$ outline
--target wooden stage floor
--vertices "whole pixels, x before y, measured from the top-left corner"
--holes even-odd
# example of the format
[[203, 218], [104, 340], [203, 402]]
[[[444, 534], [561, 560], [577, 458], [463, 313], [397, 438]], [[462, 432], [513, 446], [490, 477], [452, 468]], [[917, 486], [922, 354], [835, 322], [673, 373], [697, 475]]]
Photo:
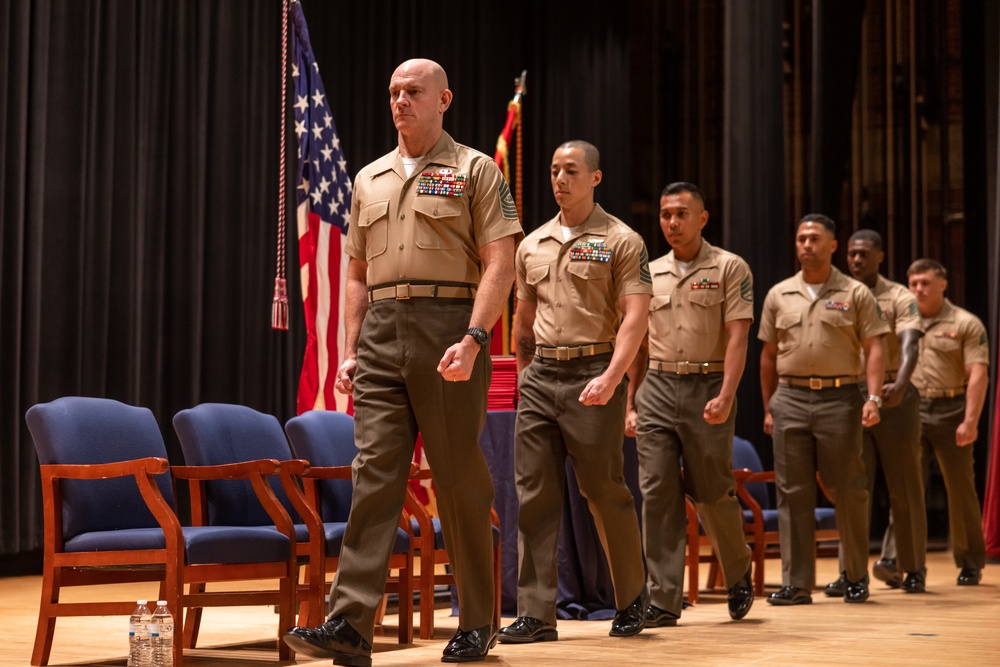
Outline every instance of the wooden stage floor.
[[[481, 665], [533, 667], [543, 665], [658, 667], [665, 665], [896, 665], [900, 666], [957, 665], [971, 667], [1000, 665], [1000, 565], [987, 566], [979, 587], [959, 587], [955, 585], [956, 570], [948, 553], [934, 552], [928, 555], [928, 594], [906, 594], [874, 581], [870, 601], [856, 606], [815, 593], [812, 606], [776, 608], [758, 599], [747, 618], [737, 623], [728, 619], [723, 592], [703, 592], [698, 605], [685, 611], [678, 627], [647, 630], [635, 638], [615, 639], [607, 636], [610, 621], [566, 621], [559, 623], [560, 641], [530, 645], [498, 645]], [[330, 665], [330, 661], [301, 658], [295, 663], [279, 663], [273, 639], [277, 618], [272, 609], [258, 606], [205, 610], [199, 649], [185, 651], [186, 663], [194, 667], [302, 665]], [[50, 665], [125, 665], [127, 646], [127, 618], [121, 617], [58, 619]], [[36, 624], [40, 577], [0, 578], [0, 665], [28, 665]], [[394, 638], [396, 617], [388, 616], [385, 636], [376, 635], [374, 666], [440, 666], [441, 651], [458, 624], [446, 608], [437, 610], [435, 638], [399, 648]], [[825, 583], [835, 577], [836, 559], [820, 558], [818, 581]], [[771, 593], [780, 581], [780, 563], [769, 559], [765, 577]], [[131, 597], [155, 596], [155, 586], [133, 585]], [[71, 590], [63, 599], [77, 599]], [[708, 571], [702, 566], [702, 581]]]

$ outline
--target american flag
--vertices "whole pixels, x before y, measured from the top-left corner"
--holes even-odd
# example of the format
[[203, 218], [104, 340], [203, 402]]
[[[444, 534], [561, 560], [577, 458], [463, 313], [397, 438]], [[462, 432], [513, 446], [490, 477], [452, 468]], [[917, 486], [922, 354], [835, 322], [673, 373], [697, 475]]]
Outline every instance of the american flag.
[[347, 261], [343, 248], [350, 217], [352, 186], [327, 96], [311, 46], [301, 3], [295, 1], [291, 7], [295, 131], [298, 141], [297, 214], [300, 270], [307, 339], [297, 398], [298, 414], [313, 409], [332, 409], [350, 412], [349, 397], [334, 391], [335, 376], [344, 346], [343, 308]]

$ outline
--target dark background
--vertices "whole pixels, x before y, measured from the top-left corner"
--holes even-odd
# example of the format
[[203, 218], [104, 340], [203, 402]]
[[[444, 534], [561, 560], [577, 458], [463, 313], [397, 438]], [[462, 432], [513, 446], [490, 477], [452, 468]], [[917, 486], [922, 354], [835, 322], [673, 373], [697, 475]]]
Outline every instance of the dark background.
[[[941, 258], [952, 271], [949, 297], [981, 316], [997, 340], [996, 128], [998, 16], [996, 2], [867, 3], [859, 0], [635, 0], [631, 2], [495, 0], [452, 5], [375, 0], [360, 4], [309, 0], [303, 8], [351, 173], [395, 146], [386, 87], [394, 66], [409, 57], [431, 57], [446, 67], [455, 99], [444, 126], [459, 141], [492, 155], [517, 74], [528, 69], [524, 116], [524, 226], [530, 231], [555, 213], [546, 171], [554, 147], [571, 138], [588, 139], [602, 150], [601, 205], [642, 232], [653, 258], [669, 250], [657, 227], [658, 192], [668, 181], [690, 180], [704, 187], [711, 216], [705, 237], [745, 257], [754, 271], [758, 304], [770, 286], [795, 272], [792, 236], [797, 218], [816, 210], [839, 220], [841, 245], [856, 227], [876, 227], [887, 239], [889, 277], [902, 281], [909, 261], [923, 255]], [[0, 316], [0, 574], [37, 569], [42, 536], [37, 460], [22, 415], [32, 404], [71, 394], [104, 396], [151, 408], [162, 426], [172, 462], [182, 461], [169, 421], [178, 410], [206, 401], [242, 403], [285, 420], [293, 415], [304, 339], [297, 274], [290, 271], [291, 323], [287, 333], [270, 330], [277, 226], [281, 2], [277, 0], [0, 1]], [[769, 464], [771, 444], [762, 432], [755, 326], [739, 401], [737, 433], [756, 443]], [[985, 475], [990, 407], [986, 407], [976, 451], [979, 480]], [[940, 500], [932, 491], [932, 537], [946, 534]], [[297, 247], [294, 226], [286, 232], [290, 253]]]

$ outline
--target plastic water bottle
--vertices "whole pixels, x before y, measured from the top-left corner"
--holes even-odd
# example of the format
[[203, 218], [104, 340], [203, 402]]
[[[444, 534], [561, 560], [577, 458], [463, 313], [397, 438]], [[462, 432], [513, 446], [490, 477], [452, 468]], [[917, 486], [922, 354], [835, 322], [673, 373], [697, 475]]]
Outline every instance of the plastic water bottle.
[[149, 626], [150, 642], [152, 649], [152, 667], [173, 667], [173, 650], [174, 624], [172, 616], [167, 606], [167, 601], [159, 600], [156, 608], [152, 615]]
[[135, 609], [130, 616], [129, 627], [129, 644], [128, 667], [146, 667], [148, 660], [144, 663], [142, 658], [149, 655], [149, 646], [148, 625], [151, 615], [146, 600], [139, 600]]

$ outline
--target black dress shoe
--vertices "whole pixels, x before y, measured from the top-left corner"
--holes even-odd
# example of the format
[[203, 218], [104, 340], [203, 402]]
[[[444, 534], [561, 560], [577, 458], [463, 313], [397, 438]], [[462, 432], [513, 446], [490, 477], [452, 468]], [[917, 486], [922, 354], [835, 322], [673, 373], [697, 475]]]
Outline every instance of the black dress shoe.
[[899, 588], [902, 583], [902, 578], [895, 558], [884, 558], [876, 561], [872, 569], [874, 577], [884, 582], [892, 588]]
[[499, 642], [504, 643], [531, 643], [541, 641], [555, 641], [559, 638], [556, 626], [533, 617], [521, 616], [508, 626], [503, 628], [499, 632]]
[[286, 632], [283, 639], [286, 644], [298, 653], [318, 658], [333, 658], [333, 664], [351, 667], [371, 667], [371, 658], [372, 646], [354, 628], [341, 617], [337, 617], [316, 628], [294, 627]]
[[925, 585], [926, 567], [920, 571], [907, 572], [902, 585], [903, 590], [907, 593], [926, 593]]
[[841, 573], [838, 579], [826, 585], [824, 590], [824, 594], [829, 597], [843, 597], [845, 593], [848, 581], [844, 572]]
[[844, 597], [844, 601], [850, 603], [861, 603], [866, 601], [869, 597], [869, 579], [866, 574], [862, 579], [856, 582], [852, 582], [848, 581]]
[[618, 611], [613, 620], [609, 635], [616, 637], [624, 637], [638, 635], [646, 626], [646, 611], [649, 594], [648, 588], [644, 586], [638, 597], [626, 608]]
[[671, 612], [652, 605], [648, 605], [645, 613], [646, 623], [646, 627], [676, 627], [678, 616]]
[[742, 579], [729, 589], [728, 594], [728, 609], [730, 617], [735, 620], [741, 619], [747, 615], [754, 601], [754, 591], [752, 583], [752, 565], [747, 571]]
[[811, 604], [812, 600], [810, 592], [805, 589], [792, 586], [784, 586], [777, 592], [772, 594], [767, 598], [767, 602], [774, 605], [783, 606]]
[[968, 567], [962, 569], [957, 579], [957, 584], [961, 586], [972, 586], [977, 585], [981, 582], [982, 576], [981, 569]]
[[484, 660], [489, 652], [497, 643], [497, 632], [495, 626], [487, 625], [471, 631], [458, 630], [443, 651], [442, 662], [467, 662]]

